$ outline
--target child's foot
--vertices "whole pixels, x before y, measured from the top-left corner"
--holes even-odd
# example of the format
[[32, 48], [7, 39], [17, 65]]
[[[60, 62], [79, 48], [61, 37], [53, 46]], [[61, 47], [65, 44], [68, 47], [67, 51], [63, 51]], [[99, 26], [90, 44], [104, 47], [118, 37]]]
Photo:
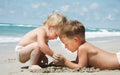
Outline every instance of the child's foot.
[[29, 69], [30, 71], [41, 70], [41, 67], [37, 65], [32, 65], [28, 67], [30, 68]]

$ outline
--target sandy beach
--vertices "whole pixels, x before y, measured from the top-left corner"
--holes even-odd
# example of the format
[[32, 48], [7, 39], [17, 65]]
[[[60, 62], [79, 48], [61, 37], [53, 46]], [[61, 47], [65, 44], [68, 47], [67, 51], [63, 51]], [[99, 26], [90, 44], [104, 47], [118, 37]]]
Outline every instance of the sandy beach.
[[[79, 21], [84, 25], [85, 29], [85, 38], [87, 42], [91, 43], [99, 48], [100, 48], [108, 52], [115, 53], [120, 52], [120, 0], [0, 0], [0, 75], [52, 75], [120, 75], [120, 69], [110, 70], [100, 70], [99, 68], [89, 67], [85, 67], [78, 69], [71, 69], [66, 67], [54, 66], [50, 66], [45, 67], [40, 70], [31, 71], [28, 69], [30, 62], [30, 61], [25, 62], [27, 63], [20, 63], [18, 59], [17, 55], [15, 52], [15, 48], [18, 43], [23, 36], [27, 33], [37, 28], [44, 26], [48, 27], [44, 29], [46, 33], [45, 32], [46, 37], [45, 38], [51, 39], [55, 37], [57, 35], [53, 35], [54, 32], [57, 32], [57, 33], [54, 34], [58, 34], [57, 30], [59, 31], [59, 26], [56, 28], [58, 29], [53, 29], [57, 27], [54, 26], [61, 25], [65, 22], [64, 17], [66, 17], [68, 22], [69, 21]], [[48, 42], [48, 44], [53, 51], [57, 53], [61, 54], [67, 59], [71, 61], [75, 61], [77, 54], [77, 52], [71, 53], [69, 50], [65, 49], [63, 44], [61, 43], [59, 38], [55, 39], [57, 40], [52, 40]], [[100, 60], [98, 55], [93, 57], [91, 53], [93, 53], [93, 55], [98, 54], [93, 50], [92, 52], [88, 53], [91, 58], [87, 60], [89, 64], [88, 65], [88, 66], [92, 65], [96, 65], [92, 63], [95, 63], [100, 67], [102, 67], [100, 65], [107, 65], [111, 67], [109, 63], [105, 62], [102, 64], [102, 60], [100, 63], [96, 60], [95, 62], [93, 61], [88, 61], [94, 59], [94, 57]], [[48, 64], [52, 62], [54, 60], [51, 56], [46, 55], [48, 58]], [[103, 61], [104, 61], [104, 60], [108, 61], [108, 59], [107, 55], [102, 56], [102, 55], [99, 57], [103, 57]], [[117, 61], [112, 59], [112, 57], [109, 58], [112, 62]], [[52, 17], [52, 14], [58, 14], [57, 16], [53, 16], [53, 18], [49, 18]], [[35, 41], [39, 41], [38, 38], [40, 39], [38, 36]], [[75, 27], [75, 32], [80, 32], [76, 30], [76, 28]], [[63, 15], [62, 19], [61, 20], [60, 16]], [[40, 36], [44, 34], [40, 32]], [[34, 33], [38, 35], [39, 32]], [[115, 57], [114, 54], [113, 57]], [[33, 41], [35, 40], [30, 40]]]
[[[118, 70], [105, 70], [91, 71], [90, 72], [90, 68], [85, 68], [88, 69], [89, 69], [89, 71], [81, 71], [82, 69], [78, 71], [66, 69], [62, 70], [64, 69], [59, 67], [54, 68], [56, 67], [48, 68], [47, 70], [45, 69], [46, 70], [32, 72], [27, 69], [22, 69], [20, 68], [25, 67], [29, 65], [29, 60], [28, 62], [23, 64], [23, 63], [18, 62], [17, 57], [16, 59], [16, 55], [14, 51], [14, 48], [17, 43], [3, 43], [1, 44], [0, 45], [0, 59], [1, 57], [0, 62], [0, 74], [3, 75], [49, 75], [47, 74], [52, 75], [118, 75], [120, 74], [120, 70], [116, 69]], [[89, 41], [98, 47], [103, 49], [109, 52], [113, 52], [114, 53], [120, 51], [120, 40], [116, 41], [106, 42], [95, 42]], [[76, 56], [76, 53], [71, 53], [66, 50], [61, 50], [64, 49], [60, 47], [62, 46], [57, 45], [59, 46], [52, 47], [54, 48], [56, 52], [61, 53], [67, 58], [70, 60], [74, 60]], [[53, 59], [52, 58], [48, 56], [49, 60], [50, 63]], [[52, 68], [56, 69], [56, 72], [49, 71], [52, 69], [54, 69]]]

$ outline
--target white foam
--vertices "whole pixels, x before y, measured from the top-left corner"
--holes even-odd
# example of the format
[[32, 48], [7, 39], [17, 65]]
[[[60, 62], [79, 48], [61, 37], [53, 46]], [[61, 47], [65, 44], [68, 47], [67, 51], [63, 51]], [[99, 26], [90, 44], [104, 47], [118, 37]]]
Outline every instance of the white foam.
[[35, 25], [25, 24], [27, 25], [23, 24], [0, 24], [0, 26], [7, 26], [5, 27], [9, 26], [13, 26], [24, 27], [37, 27], [41, 25]]
[[[92, 38], [105, 37], [119, 36], [120, 36], [120, 32], [109, 32], [106, 31], [102, 32], [86, 32], [86, 37], [87, 39]], [[21, 37], [9, 36], [0, 36], [0, 43], [4, 43], [13, 42], [18, 42], [19, 41]], [[58, 37], [56, 41], [54, 39], [54, 42], [60, 41]]]
[[4, 36], [0, 36], [0, 43], [4, 43], [13, 42], [18, 42], [20, 39], [20, 37], [14, 37]]
[[92, 38], [103, 37], [109, 37], [116, 36], [120, 36], [120, 32], [112, 32], [104, 31], [102, 32], [86, 32], [86, 36], [87, 40], [88, 38]]

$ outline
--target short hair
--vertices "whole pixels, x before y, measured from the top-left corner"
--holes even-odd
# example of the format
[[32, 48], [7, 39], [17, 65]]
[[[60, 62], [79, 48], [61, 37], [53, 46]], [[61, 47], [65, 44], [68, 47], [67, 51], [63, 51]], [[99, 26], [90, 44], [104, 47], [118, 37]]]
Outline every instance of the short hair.
[[49, 16], [48, 17], [46, 21], [45, 20], [44, 25], [53, 26], [63, 26], [63, 25], [67, 20], [65, 16], [59, 13], [54, 13]]
[[80, 37], [85, 40], [85, 29], [84, 25], [80, 22], [76, 20], [72, 20], [74, 21], [69, 21], [65, 23], [60, 32], [59, 38], [60, 36], [60, 38], [64, 36], [65, 36], [69, 38], [72, 38], [76, 36]]

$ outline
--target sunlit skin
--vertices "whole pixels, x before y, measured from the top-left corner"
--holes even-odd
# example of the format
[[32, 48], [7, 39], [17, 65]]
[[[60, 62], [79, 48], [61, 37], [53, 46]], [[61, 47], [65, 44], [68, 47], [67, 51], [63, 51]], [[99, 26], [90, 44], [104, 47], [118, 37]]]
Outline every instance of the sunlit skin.
[[48, 33], [48, 40], [57, 39], [58, 36], [60, 31], [61, 27], [48, 27], [47, 33], [48, 31], [47, 35]]
[[[52, 40], [57, 38], [60, 30], [58, 27], [51, 27], [47, 26], [44, 26], [37, 28], [29, 32], [21, 38], [21, 39], [18, 45], [23, 46], [22, 50], [20, 50], [19, 55], [19, 57], [20, 55], [19, 60], [24, 63], [25, 62], [29, 60], [30, 58], [30, 62], [32, 66], [33, 65], [35, 66], [31, 68], [35, 69], [33, 68], [37, 68], [40, 66], [36, 66], [36, 64], [40, 64], [41, 66], [41, 64], [37, 62], [40, 60], [41, 60], [41, 59], [46, 62], [47, 64], [48, 62], [48, 58], [47, 60], [45, 56], [45, 54], [46, 54], [50, 56], [54, 56], [53, 55], [54, 52], [49, 48], [48, 44], [48, 40]], [[44, 56], [45, 59], [42, 59]], [[39, 56], [43, 55], [42, 56], [42, 57]], [[38, 58], [42, 58], [40, 59]]]
[[120, 68], [120, 63], [119, 65], [118, 60], [115, 53], [110, 53], [103, 50], [94, 46], [91, 44], [87, 42], [85, 42], [83, 43], [81, 38], [77, 37], [69, 38], [65, 37], [61, 37], [61, 41], [62, 41], [66, 48], [72, 52], [78, 51], [77, 52], [77, 57], [75, 61], [77, 62], [75, 63], [68, 61], [70, 60], [65, 59], [64, 65], [70, 68], [75, 68], [73, 69], [78, 68], [90, 66], [92, 66], [96, 68], [100, 68], [101, 70], [106, 69], [113, 69]]
[[[64, 43], [65, 47], [66, 48], [72, 52], [75, 52], [78, 48], [80, 44], [76, 39], [70, 39], [70, 40], [67, 38], [63, 38], [60, 40]], [[71, 45], [72, 43], [72, 47]]]
[[15, 49], [16, 53], [18, 54], [19, 60], [20, 62], [24, 63], [28, 61], [29, 59], [30, 61], [29, 69], [41, 69], [41, 67], [49, 66], [48, 65], [48, 57], [47, 59], [46, 55], [53, 57], [52, 58], [57, 60], [58, 59], [63, 57], [60, 57], [61, 55], [55, 52], [51, 49], [50, 48], [48, 42], [50, 40], [58, 39], [57, 38], [59, 35], [59, 33], [64, 24], [67, 20], [65, 16], [60, 13], [59, 13], [55, 12], [57, 13], [52, 13], [51, 16], [50, 14], [46, 20], [45, 19], [42, 26], [38, 27], [33, 30], [30, 31], [23, 36], [17, 45]]

